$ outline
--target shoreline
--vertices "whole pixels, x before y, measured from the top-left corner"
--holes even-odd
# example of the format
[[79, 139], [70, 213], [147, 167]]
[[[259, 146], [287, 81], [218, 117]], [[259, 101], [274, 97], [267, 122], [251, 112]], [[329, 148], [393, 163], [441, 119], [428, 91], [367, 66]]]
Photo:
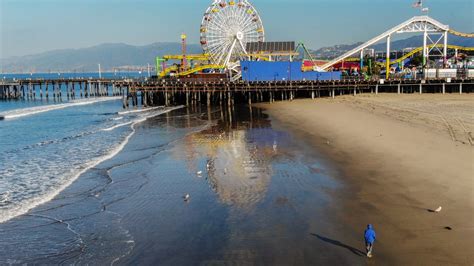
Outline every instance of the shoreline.
[[[165, 109], [158, 113], [152, 114], [136, 120], [121, 124], [116, 125], [110, 128], [102, 129], [102, 131], [110, 131], [120, 127], [130, 125], [131, 131], [128, 135], [111, 150], [107, 153], [85, 164], [85, 166], [77, 172], [73, 174], [71, 178], [54, 191], [45, 196], [40, 199], [34, 198], [28, 201], [25, 207], [19, 209], [12, 215], [6, 215], [6, 217], [0, 217], [0, 224], [4, 223], [23, 215], [27, 214], [32, 210], [53, 200], [65, 190], [91, 169], [107, 161], [112, 159], [122, 151], [136, 132], [135, 126], [145, 121], [150, 118], [166, 114], [175, 110], [183, 108], [183, 105]], [[103, 99], [96, 102], [88, 102], [79, 105], [90, 104], [110, 100], [115, 100], [113, 99]], [[49, 109], [42, 112], [52, 111]], [[153, 108], [145, 111], [155, 110]], [[61, 108], [67, 108], [67, 106]], [[30, 115], [29, 113], [25, 115]]]
[[[344, 243], [356, 243], [354, 239], [361, 235], [367, 223], [373, 223], [379, 236], [375, 249], [374, 259], [384, 263], [405, 264], [454, 264], [467, 265], [474, 260], [474, 229], [472, 225], [474, 209], [473, 195], [474, 187], [472, 180], [473, 147], [470, 143], [470, 134], [462, 135], [461, 130], [469, 131], [473, 126], [471, 111], [474, 106], [474, 97], [470, 95], [401, 95], [380, 94], [374, 95], [344, 96], [334, 99], [300, 100], [270, 104], [258, 104], [274, 119], [278, 121], [278, 125], [302, 138], [333, 161], [342, 174], [338, 178], [348, 185], [343, 195], [333, 195], [342, 206], [333, 210], [334, 217], [341, 222], [341, 230], [345, 231], [346, 239], [339, 239]], [[455, 117], [459, 127], [449, 124], [446, 117]], [[441, 213], [432, 213], [427, 210], [443, 207]]]

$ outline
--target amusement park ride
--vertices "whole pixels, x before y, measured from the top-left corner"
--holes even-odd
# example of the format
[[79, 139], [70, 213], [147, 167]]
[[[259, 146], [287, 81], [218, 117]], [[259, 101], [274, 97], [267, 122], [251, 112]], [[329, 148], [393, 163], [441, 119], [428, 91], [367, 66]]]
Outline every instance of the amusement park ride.
[[[418, 53], [422, 52], [423, 64], [422, 68], [426, 68], [428, 62], [432, 57], [442, 58], [444, 67], [447, 67], [448, 49], [454, 49], [457, 55], [458, 50], [474, 51], [474, 47], [464, 47], [448, 45], [448, 34], [470, 38], [474, 38], [474, 34], [461, 33], [453, 30], [448, 26], [426, 15], [414, 17], [402, 23], [332, 60], [328, 61], [315, 60], [303, 43], [291, 46], [291, 50], [287, 48], [279, 50], [274, 48], [292, 42], [279, 42], [269, 43], [265, 42], [265, 31], [260, 15], [252, 4], [247, 0], [213, 0], [212, 4], [207, 8], [202, 19], [200, 30], [200, 43], [203, 50], [203, 54], [186, 54], [186, 34], [181, 35], [182, 47], [182, 55], [167, 55], [156, 58], [157, 77], [164, 78], [169, 76], [180, 77], [188, 76], [198, 73], [226, 73], [231, 80], [237, 80], [242, 76], [240, 62], [244, 60], [253, 61], [274, 61], [283, 60], [292, 61], [301, 54], [308, 64], [302, 63], [302, 71], [315, 71], [320, 72], [331, 71], [334, 65], [346, 61], [360, 61], [360, 67], [363, 63], [364, 50], [381, 41], [386, 41], [386, 55], [385, 62], [378, 64], [383, 64], [386, 69], [386, 78], [389, 78], [391, 66], [402, 62]], [[414, 49], [402, 57], [392, 60], [390, 56], [391, 40], [394, 35], [404, 33], [423, 33], [423, 46]], [[170, 61], [179, 62], [169, 66], [165, 65]], [[417, 7], [422, 7], [422, 1], [417, 1]], [[421, 10], [426, 13], [427, 8]]]

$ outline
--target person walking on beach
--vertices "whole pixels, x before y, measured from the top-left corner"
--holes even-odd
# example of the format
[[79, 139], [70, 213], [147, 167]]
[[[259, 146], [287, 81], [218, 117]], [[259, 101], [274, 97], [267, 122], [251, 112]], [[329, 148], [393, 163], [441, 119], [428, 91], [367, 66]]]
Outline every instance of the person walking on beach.
[[368, 224], [364, 234], [365, 241], [367, 253], [367, 257], [372, 257], [372, 253], [373, 245], [376, 239], [376, 234], [371, 224]]

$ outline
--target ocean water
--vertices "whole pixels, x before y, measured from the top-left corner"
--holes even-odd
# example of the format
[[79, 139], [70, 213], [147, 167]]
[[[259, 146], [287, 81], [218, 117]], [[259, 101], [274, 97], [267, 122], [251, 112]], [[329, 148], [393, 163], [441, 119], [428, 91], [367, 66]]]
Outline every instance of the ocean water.
[[100, 162], [111, 157], [121, 150], [134, 131], [133, 125], [142, 121], [147, 117], [160, 114], [167, 111], [164, 107], [146, 110], [124, 111], [119, 97], [103, 97], [53, 103], [42, 101], [20, 101], [0, 102], [0, 116], [5, 117], [0, 122], [0, 223], [25, 213], [32, 208], [50, 200], [66, 187], [72, 183], [79, 175]]

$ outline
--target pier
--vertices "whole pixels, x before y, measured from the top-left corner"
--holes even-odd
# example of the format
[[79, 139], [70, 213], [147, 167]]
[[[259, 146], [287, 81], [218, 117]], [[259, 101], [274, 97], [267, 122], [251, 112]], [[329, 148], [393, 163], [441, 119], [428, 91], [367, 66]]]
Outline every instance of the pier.
[[329, 97], [334, 98], [339, 95], [346, 95], [351, 94], [355, 96], [362, 93], [395, 93], [399, 94], [408, 93], [454, 93], [461, 94], [474, 92], [474, 78], [467, 79], [438, 79], [416, 80], [395, 79], [383, 80], [349, 80], [327, 81], [286, 81], [252, 82], [223, 80], [209, 81], [194, 81], [174, 79], [144, 80], [120, 79], [90, 79], [20, 80], [0, 83], [0, 100], [20, 100], [33, 101], [37, 100], [56, 101], [63, 101], [95, 97], [122, 96], [124, 108], [140, 106], [163, 106], [205, 104], [210, 105], [245, 103], [268, 102], [292, 100], [296, 98], [310, 98]]
[[[124, 86], [128, 80], [104, 79], [52, 79], [48, 80], [44, 79], [25, 79], [27, 80], [4, 81], [0, 81], [0, 99], [5, 100], [47, 100], [57, 101], [72, 100], [84, 98], [96, 97], [117, 96], [126, 95], [128, 91], [128, 87]], [[116, 86], [116, 84], [120, 84], [120, 86]]]
[[329, 97], [334, 98], [339, 95], [346, 95], [351, 94], [355, 96], [362, 93], [395, 93], [399, 94], [406, 93], [454, 93], [461, 94], [474, 92], [474, 79], [464, 80], [447, 80], [403, 80], [367, 81], [353, 80], [331, 81], [296, 81], [286, 82], [282, 81], [270, 82], [233, 82], [229, 81], [199, 82], [164, 81], [136, 83], [130, 83], [130, 96], [133, 104], [138, 104], [138, 97], [142, 98], [141, 102], [144, 106], [155, 105], [189, 105], [198, 104], [217, 105], [225, 103], [229, 104], [240, 103], [268, 102], [292, 100], [298, 98], [312, 98]]

